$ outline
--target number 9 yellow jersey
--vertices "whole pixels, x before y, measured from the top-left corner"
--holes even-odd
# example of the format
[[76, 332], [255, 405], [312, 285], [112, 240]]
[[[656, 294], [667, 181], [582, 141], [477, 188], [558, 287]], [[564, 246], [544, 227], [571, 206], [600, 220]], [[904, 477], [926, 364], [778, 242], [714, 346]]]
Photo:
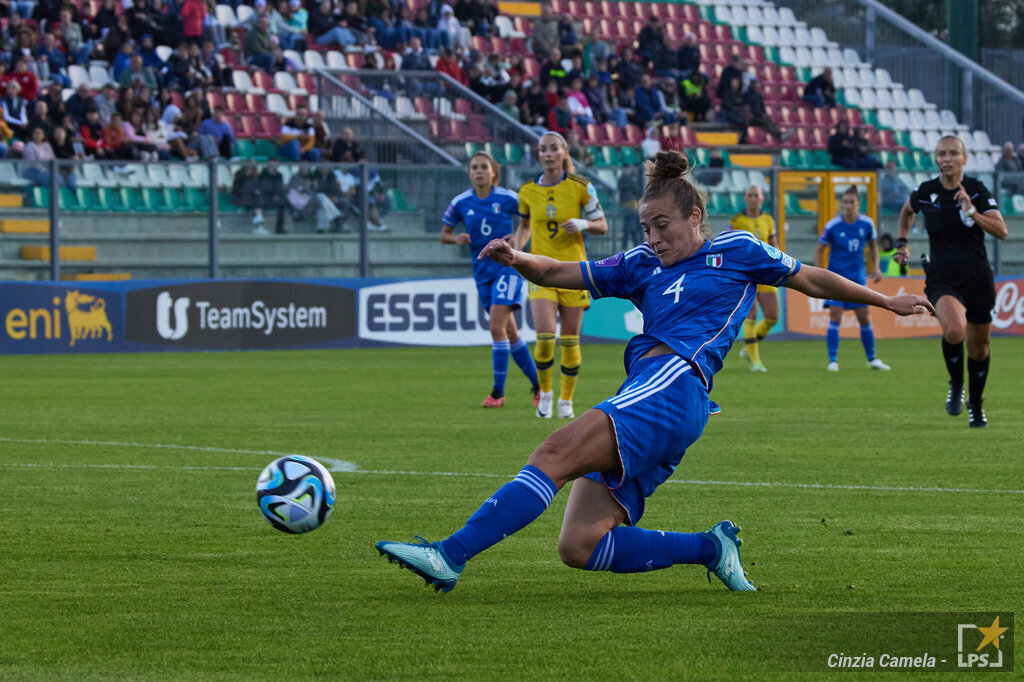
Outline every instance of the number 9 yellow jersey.
[[531, 253], [547, 256], [562, 261], [580, 261], [587, 260], [582, 233], [568, 233], [558, 226], [570, 219], [582, 217], [593, 221], [604, 215], [592, 184], [587, 179], [568, 172], [558, 184], [549, 186], [539, 185], [536, 177], [522, 186], [519, 191], [519, 213], [529, 219], [531, 235], [529, 249]]

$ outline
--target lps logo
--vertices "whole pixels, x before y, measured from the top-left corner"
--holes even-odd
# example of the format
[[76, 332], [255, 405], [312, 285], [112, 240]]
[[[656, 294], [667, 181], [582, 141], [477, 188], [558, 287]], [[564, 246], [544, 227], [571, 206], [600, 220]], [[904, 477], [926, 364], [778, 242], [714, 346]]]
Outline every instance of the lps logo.
[[[161, 337], [168, 340], [178, 340], [184, 337], [188, 331], [188, 322], [187, 311], [191, 300], [187, 297], [173, 299], [169, 292], [164, 291], [158, 295], [156, 303], [157, 308], [156, 315], [156, 322], [157, 330]], [[171, 322], [171, 313], [173, 307], [173, 326]]]
[[[958, 668], [1003, 668], [1003, 654], [1000, 643], [1010, 627], [1001, 627], [999, 616], [996, 616], [992, 624], [987, 627], [980, 627], [974, 624], [958, 624], [957, 628], [958, 636]], [[989, 649], [989, 645], [996, 648], [995, 657]], [[965, 638], [965, 632], [977, 631], [978, 635], [968, 634]], [[975, 648], [974, 641], [981, 641]]]

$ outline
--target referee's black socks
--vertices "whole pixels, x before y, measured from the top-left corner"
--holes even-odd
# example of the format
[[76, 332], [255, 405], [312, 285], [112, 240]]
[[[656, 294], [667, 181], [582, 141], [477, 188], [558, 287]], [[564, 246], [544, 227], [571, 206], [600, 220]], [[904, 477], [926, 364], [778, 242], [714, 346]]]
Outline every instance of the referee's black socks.
[[990, 357], [986, 356], [983, 360], [976, 360], [968, 358], [967, 365], [968, 370], [969, 396], [970, 401], [975, 404], [980, 403], [988, 374]]
[[[942, 337], [942, 346], [944, 358], [953, 388], [958, 388], [963, 386], [964, 348], [963, 342], [956, 344], [949, 343]], [[987, 372], [987, 363], [986, 365], [986, 374]]]

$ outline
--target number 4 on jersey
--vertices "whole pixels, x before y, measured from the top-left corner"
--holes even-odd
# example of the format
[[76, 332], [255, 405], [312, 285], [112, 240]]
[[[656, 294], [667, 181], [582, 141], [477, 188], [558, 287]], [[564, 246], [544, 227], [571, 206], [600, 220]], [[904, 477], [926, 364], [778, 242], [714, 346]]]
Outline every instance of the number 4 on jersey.
[[674, 294], [674, 303], [678, 303], [680, 294], [684, 291], [683, 282], [686, 276], [685, 273], [664, 291], [662, 295]]

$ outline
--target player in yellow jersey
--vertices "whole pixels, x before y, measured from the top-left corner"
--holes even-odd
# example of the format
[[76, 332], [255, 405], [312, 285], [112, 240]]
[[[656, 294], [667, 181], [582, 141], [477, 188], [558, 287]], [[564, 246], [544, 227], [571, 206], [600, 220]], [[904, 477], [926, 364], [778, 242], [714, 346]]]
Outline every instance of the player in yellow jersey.
[[[748, 360], [751, 370], [755, 372], [767, 372], [760, 358], [758, 342], [766, 337], [770, 329], [776, 324], [779, 314], [779, 305], [776, 287], [757, 284], [757, 302], [760, 306], [763, 316], [761, 321], [757, 322], [757, 306], [753, 306], [743, 326], [743, 333], [745, 345], [740, 354]], [[774, 220], [770, 215], [762, 213], [764, 198], [763, 190], [758, 185], [752, 185], [744, 192], [746, 207], [744, 211], [733, 216], [730, 220], [731, 229], [748, 231], [761, 240], [773, 246], [778, 247]]]
[[[522, 216], [512, 247], [564, 261], [586, 261], [582, 232], [598, 235], [606, 233], [608, 226], [593, 186], [584, 178], [575, 174], [565, 139], [557, 133], [548, 132], [541, 137], [538, 144], [538, 157], [543, 169], [542, 173], [522, 186], [519, 191], [519, 212]], [[540, 393], [536, 417], [548, 418], [552, 417], [553, 389], [553, 368], [555, 345], [556, 320], [560, 318], [561, 374], [560, 396], [557, 407], [559, 418], [574, 418], [572, 401], [581, 360], [579, 338], [583, 313], [589, 306], [589, 294], [585, 291], [541, 287], [530, 284], [529, 294], [533, 323], [537, 333], [534, 358], [537, 367]]]

